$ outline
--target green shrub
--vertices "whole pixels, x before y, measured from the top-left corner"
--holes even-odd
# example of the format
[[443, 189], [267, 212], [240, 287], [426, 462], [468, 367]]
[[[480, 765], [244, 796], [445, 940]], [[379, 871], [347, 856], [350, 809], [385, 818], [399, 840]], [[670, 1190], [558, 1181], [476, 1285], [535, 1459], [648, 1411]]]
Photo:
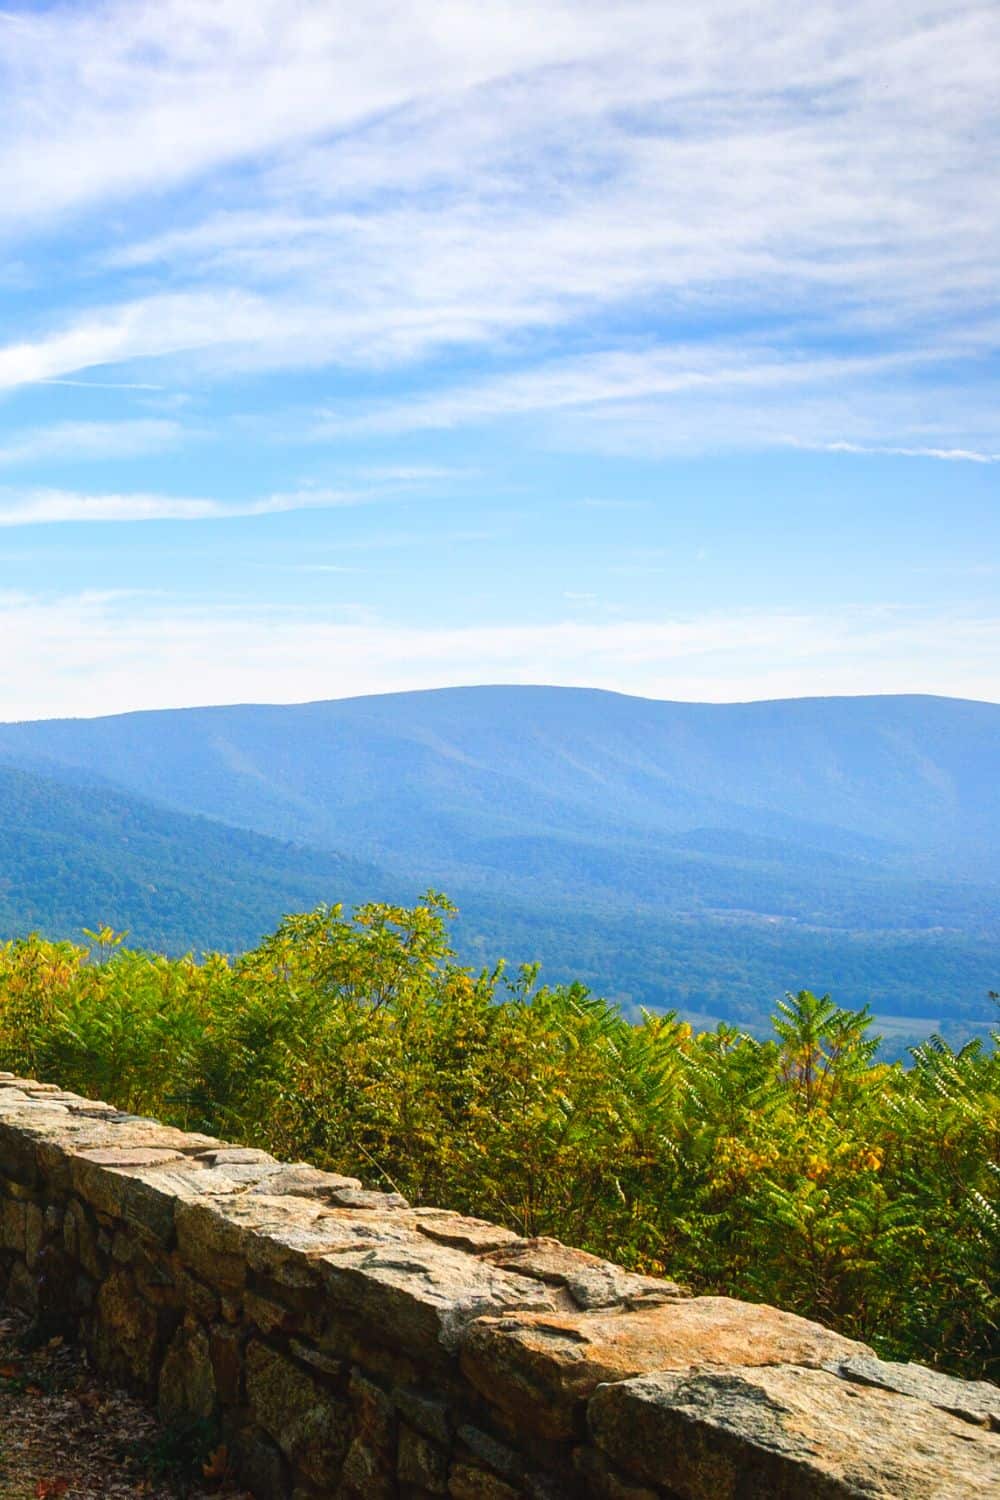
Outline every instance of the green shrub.
[[347, 917], [337, 905], [289, 917], [260, 946], [234, 962], [218, 955], [176, 960], [132, 950], [106, 929], [80, 947], [33, 937], [0, 946], [0, 1063], [188, 1128], [204, 1129], [397, 1188], [416, 1203], [437, 1203], [494, 1218], [526, 1234], [551, 1234], [634, 1267], [674, 1276], [695, 1288], [774, 1302], [875, 1343], [882, 1352], [976, 1375], [995, 1372], [998, 1330], [1000, 1053], [976, 1041], [956, 1053], [938, 1038], [915, 1049], [911, 1068], [877, 1063], [869, 1017], [803, 991], [779, 1005], [772, 1040], [760, 1042], [727, 1025], [696, 1035], [672, 1013], [631, 1022], [580, 985], [544, 987], [534, 967], [473, 972], [458, 963], [448, 941], [449, 902], [432, 892], [412, 909], [369, 904]]

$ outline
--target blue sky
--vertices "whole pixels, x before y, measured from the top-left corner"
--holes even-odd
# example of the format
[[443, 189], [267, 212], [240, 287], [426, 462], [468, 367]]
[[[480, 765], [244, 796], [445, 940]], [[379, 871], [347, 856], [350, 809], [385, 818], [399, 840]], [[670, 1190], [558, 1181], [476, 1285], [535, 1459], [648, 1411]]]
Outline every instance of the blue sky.
[[581, 683], [664, 697], [725, 700], [819, 693], [926, 691], [1000, 700], [1000, 480], [998, 75], [1000, 15], [995, 4], [737, 3], [708, 0], [697, 8], [621, 0], [371, 0], [130, 0], [126, 3], [6, 5], [0, 22], [0, 719], [227, 701], [283, 701], [487, 680]]

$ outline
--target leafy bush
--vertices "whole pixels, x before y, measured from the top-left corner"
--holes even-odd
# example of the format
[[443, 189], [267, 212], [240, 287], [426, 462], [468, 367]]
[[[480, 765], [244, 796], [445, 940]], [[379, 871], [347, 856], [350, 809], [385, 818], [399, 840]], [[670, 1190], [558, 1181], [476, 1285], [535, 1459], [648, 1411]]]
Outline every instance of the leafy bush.
[[774, 1302], [873, 1342], [882, 1352], [976, 1375], [995, 1371], [1000, 1303], [1000, 1214], [997, 1191], [1000, 1126], [1000, 1052], [976, 1040], [956, 1052], [937, 1037], [913, 1050], [911, 1067], [878, 1063], [870, 1016], [802, 991], [779, 1005], [772, 1040], [758, 1041], [728, 1024], [697, 1035], [674, 1015], [645, 1015], [637, 1025], [580, 985], [541, 986], [536, 968], [471, 970], [458, 963], [447, 936], [450, 902], [432, 892], [413, 908], [368, 904], [347, 918], [339, 905], [289, 917], [260, 946], [234, 962], [218, 955], [176, 960], [128, 949], [113, 931], [88, 932], [89, 947], [29, 938], [0, 945], [0, 1063], [190, 1128], [204, 1129], [397, 1188], [415, 1202], [433, 1202], [495, 1218], [526, 1234], [551, 1234], [632, 1266], [673, 1276], [696, 1288]]

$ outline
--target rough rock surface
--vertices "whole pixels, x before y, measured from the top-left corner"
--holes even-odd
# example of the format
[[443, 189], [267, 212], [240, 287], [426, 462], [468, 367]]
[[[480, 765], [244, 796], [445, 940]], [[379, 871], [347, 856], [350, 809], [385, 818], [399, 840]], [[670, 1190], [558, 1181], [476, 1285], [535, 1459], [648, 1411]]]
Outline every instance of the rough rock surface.
[[684, 1295], [682, 1289], [673, 1282], [634, 1274], [588, 1253], [568, 1247], [556, 1240], [545, 1237], [521, 1240], [512, 1235], [509, 1243], [487, 1254], [492, 1263], [551, 1284], [565, 1288], [573, 1305], [583, 1311], [627, 1305], [647, 1305], [652, 1301], [666, 1301]]
[[961, 1380], [917, 1364], [884, 1361], [869, 1354], [858, 1354], [831, 1367], [833, 1371], [843, 1378], [923, 1400], [936, 1408], [1000, 1432], [1000, 1388], [987, 1382]]
[[440, 1495], [462, 1500], [748, 1500], [875, 1496], [965, 1500], [1000, 1494], [1000, 1391], [913, 1366], [880, 1361], [871, 1350], [789, 1313], [724, 1298], [689, 1297], [673, 1283], [640, 1276], [550, 1239], [524, 1239], [508, 1229], [364, 1188], [356, 1179], [176, 1130], [45, 1084], [0, 1075], [0, 1295], [35, 1317], [40, 1334], [82, 1339], [96, 1365], [157, 1403], [166, 1420], [194, 1419], [213, 1427], [257, 1500], [413, 1500]]
[[625, 1308], [553, 1316], [521, 1313], [498, 1319], [481, 1319], [469, 1328], [463, 1346], [463, 1368], [471, 1382], [505, 1409], [511, 1418], [549, 1438], [567, 1438], [580, 1425], [582, 1405], [599, 1384], [658, 1369], [684, 1369], [707, 1364], [724, 1365], [788, 1364], [814, 1367], [871, 1351], [796, 1315], [727, 1298], [702, 1297], [681, 1300], [674, 1297], [636, 1310]]
[[829, 1371], [783, 1366], [656, 1373], [599, 1389], [590, 1406], [590, 1426], [597, 1444], [626, 1472], [656, 1484], [668, 1475], [671, 1489], [684, 1500], [775, 1500], [803, 1494], [825, 1500], [878, 1496], [905, 1500], [962, 1500], [1000, 1494], [1000, 1438], [986, 1432], [972, 1437], [969, 1425], [917, 1399], [897, 1400], [895, 1393], [839, 1379]]

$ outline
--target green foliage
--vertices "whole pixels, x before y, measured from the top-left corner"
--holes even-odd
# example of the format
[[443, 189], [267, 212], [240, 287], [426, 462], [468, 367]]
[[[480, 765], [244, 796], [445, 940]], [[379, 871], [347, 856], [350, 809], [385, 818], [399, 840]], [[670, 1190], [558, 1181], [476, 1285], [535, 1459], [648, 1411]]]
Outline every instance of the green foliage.
[[779, 1003], [769, 1039], [754, 1038], [728, 1022], [698, 1034], [672, 1013], [631, 1019], [578, 984], [540, 985], [537, 967], [470, 969], [459, 961], [449, 939], [450, 902], [431, 892], [412, 908], [373, 902], [347, 916], [339, 905], [287, 917], [259, 946], [235, 961], [218, 955], [174, 959], [130, 949], [108, 928], [88, 933], [89, 947], [30, 938], [0, 946], [0, 1066], [30, 1072], [189, 1128], [203, 1128], [397, 1188], [417, 1203], [437, 1203], [495, 1218], [526, 1234], [552, 1234], [635, 1267], [676, 1277], [694, 1287], [775, 1302], [874, 1342], [885, 1353], [976, 1375], [995, 1370], [1000, 1299], [996, 1268], [1000, 1261], [1000, 1052], [978, 1040], [956, 1050], [937, 1036], [913, 1049], [911, 1067], [879, 1062], [870, 1017], [803, 990]]

